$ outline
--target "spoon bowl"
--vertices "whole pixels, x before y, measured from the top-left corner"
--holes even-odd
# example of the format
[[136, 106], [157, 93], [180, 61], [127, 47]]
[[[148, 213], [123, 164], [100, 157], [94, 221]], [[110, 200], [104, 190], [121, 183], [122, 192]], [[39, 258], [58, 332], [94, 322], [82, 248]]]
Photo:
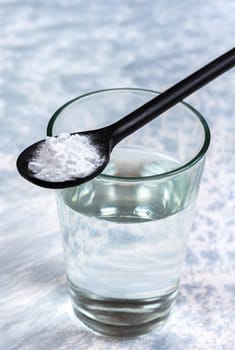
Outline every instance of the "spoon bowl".
[[79, 134], [79, 135], [88, 137], [91, 141], [92, 144], [96, 147], [99, 154], [102, 155], [101, 158], [102, 162], [96, 167], [95, 171], [91, 174], [87, 176], [65, 181], [51, 181], [45, 180], [35, 176], [35, 173], [30, 170], [29, 165], [30, 161], [34, 158], [39, 149], [45, 141], [44, 139], [37, 142], [31, 145], [24, 150], [19, 156], [16, 163], [19, 174], [27, 180], [32, 183], [41, 187], [57, 189], [76, 186], [88, 181], [100, 174], [104, 170], [107, 165], [109, 161], [111, 149], [110, 151], [111, 146], [108, 141], [109, 139], [107, 136], [108, 132], [108, 128], [103, 128], [94, 130], [76, 133], [71, 133], [71, 135]]

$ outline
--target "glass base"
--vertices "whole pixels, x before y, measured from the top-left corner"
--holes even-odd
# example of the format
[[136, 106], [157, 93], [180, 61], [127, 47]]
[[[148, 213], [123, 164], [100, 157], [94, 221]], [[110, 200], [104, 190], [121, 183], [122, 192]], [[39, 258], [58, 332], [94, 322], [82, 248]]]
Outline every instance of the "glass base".
[[152, 331], [153, 329], [162, 327], [165, 323], [169, 315], [176, 298], [177, 290], [175, 290], [163, 296], [154, 298], [142, 299], [123, 299], [109, 298], [111, 299], [97, 297], [94, 294], [90, 295], [74, 286], [70, 286], [70, 290], [72, 301], [73, 310], [75, 315], [82, 323], [96, 334], [121, 338], [131, 338], [141, 336]]

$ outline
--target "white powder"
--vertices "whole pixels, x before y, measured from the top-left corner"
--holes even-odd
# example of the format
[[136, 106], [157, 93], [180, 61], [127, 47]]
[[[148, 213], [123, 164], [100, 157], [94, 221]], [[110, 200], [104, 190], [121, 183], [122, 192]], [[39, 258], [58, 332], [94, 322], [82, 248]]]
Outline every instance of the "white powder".
[[59, 182], [76, 179], [77, 178], [83, 178], [91, 174], [97, 167], [103, 163], [103, 161], [99, 154], [97, 149], [88, 137], [79, 134], [71, 135], [67, 133], [63, 133], [56, 137], [47, 137], [44, 143], [38, 147], [34, 158], [29, 162], [28, 166], [29, 170], [33, 173], [36, 178], [53, 182]]

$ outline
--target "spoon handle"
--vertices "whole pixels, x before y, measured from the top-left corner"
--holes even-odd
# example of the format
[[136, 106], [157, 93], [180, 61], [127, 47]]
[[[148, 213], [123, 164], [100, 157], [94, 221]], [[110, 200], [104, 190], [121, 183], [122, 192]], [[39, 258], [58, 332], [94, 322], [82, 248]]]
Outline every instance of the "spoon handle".
[[225, 72], [235, 66], [235, 48], [232, 48], [231, 50], [220, 56], [173, 86], [168, 89], [137, 109], [132, 112], [117, 122], [109, 126], [108, 129], [111, 134], [111, 147], [113, 147], [124, 138], [155, 118], [174, 105], [197, 90], [199, 89]]

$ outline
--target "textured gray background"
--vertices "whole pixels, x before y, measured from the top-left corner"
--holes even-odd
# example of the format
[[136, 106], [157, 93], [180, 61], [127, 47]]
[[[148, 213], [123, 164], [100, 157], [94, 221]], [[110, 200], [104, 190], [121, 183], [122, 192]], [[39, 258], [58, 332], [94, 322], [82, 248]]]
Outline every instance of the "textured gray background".
[[52, 113], [64, 102], [82, 93], [101, 88], [131, 86], [162, 90], [234, 45], [235, 31], [235, 0], [181, 0], [177, 1], [163, 0], [99, 0], [95, 1], [69, 0], [0, 0], [1, 35], [0, 74], [0, 123], [1, 127], [0, 152], [0, 263], [1, 288], [0, 311], [0, 349], [9, 350], [87, 349], [102, 350], [132, 349], [139, 350], [153, 349], [166, 350], [234, 350], [235, 308], [235, 187], [234, 180], [235, 158], [235, 71], [231, 71], [187, 99], [204, 114], [212, 130], [212, 142], [208, 156], [198, 201], [198, 206], [183, 272], [181, 287], [175, 310], [168, 324], [160, 334], [152, 333], [144, 338], [128, 341], [110, 340], [93, 335], [79, 325], [75, 325], [68, 312], [68, 297], [64, 271], [62, 245], [58, 226], [53, 192], [31, 185], [18, 176], [15, 169], [15, 159], [23, 148], [44, 136], [47, 122]]

